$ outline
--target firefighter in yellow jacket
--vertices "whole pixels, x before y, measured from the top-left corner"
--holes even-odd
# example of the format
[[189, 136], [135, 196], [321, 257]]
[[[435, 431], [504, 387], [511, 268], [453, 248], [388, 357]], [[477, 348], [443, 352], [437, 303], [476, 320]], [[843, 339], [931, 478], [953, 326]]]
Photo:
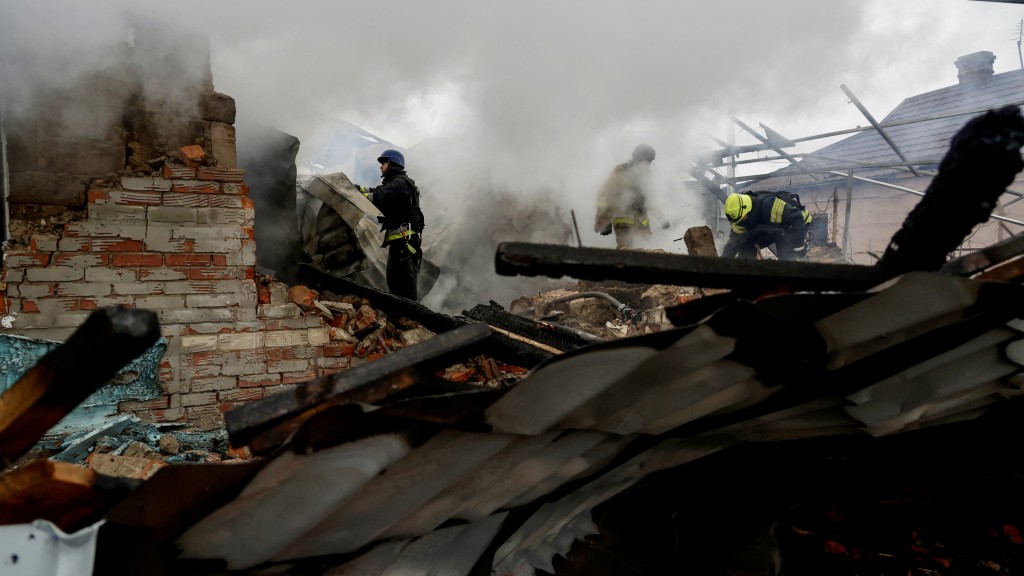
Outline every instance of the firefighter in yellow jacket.
[[630, 161], [616, 166], [599, 191], [594, 231], [602, 235], [607, 235], [615, 232], [617, 249], [637, 247], [640, 237], [651, 236], [650, 222], [646, 212], [646, 191], [650, 174], [650, 165], [655, 157], [655, 150], [650, 145], [642, 144], [635, 148]]
[[808, 227], [813, 218], [794, 194], [782, 191], [768, 191], [756, 193], [729, 193], [724, 205], [724, 213], [731, 224], [731, 234], [720, 256], [727, 258], [756, 258], [761, 248], [774, 246], [773, 251], [780, 260], [795, 260], [803, 258], [807, 247], [806, 242]]

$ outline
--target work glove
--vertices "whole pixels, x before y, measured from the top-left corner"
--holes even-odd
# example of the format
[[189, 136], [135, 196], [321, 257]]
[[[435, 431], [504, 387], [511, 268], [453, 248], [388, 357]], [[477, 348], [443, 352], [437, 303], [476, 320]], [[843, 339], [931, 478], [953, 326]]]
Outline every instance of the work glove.
[[594, 231], [599, 234], [603, 236], [611, 234], [613, 229], [612, 224], [610, 220], [600, 219], [595, 222]]
[[359, 185], [355, 185], [356, 189], [365, 197], [369, 199], [370, 195], [366, 187]]

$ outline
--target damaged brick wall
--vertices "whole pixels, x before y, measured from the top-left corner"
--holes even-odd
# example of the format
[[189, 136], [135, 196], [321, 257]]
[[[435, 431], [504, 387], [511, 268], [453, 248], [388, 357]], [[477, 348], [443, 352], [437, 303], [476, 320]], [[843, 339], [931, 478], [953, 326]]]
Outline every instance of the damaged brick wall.
[[[283, 300], [260, 302], [255, 277], [254, 206], [236, 160], [233, 99], [213, 91], [208, 44], [193, 38], [178, 39], [150, 29], [135, 29], [134, 45], [120, 62], [42, 100], [6, 127], [11, 143], [11, 240], [5, 248], [0, 311], [6, 321], [0, 332], [63, 341], [96, 308], [120, 305], [156, 310], [169, 348], [159, 367], [163, 394], [151, 400], [123, 402], [119, 410], [136, 414], [148, 422], [189, 422], [205, 429], [223, 426], [222, 412], [236, 404], [266, 396], [295, 383], [349, 368], [353, 347], [330, 343], [330, 328], [320, 316], [303, 316], [300, 308]], [[69, 129], [65, 122], [49, 122], [54, 110], [87, 112], [91, 105], [102, 106], [101, 122]]]

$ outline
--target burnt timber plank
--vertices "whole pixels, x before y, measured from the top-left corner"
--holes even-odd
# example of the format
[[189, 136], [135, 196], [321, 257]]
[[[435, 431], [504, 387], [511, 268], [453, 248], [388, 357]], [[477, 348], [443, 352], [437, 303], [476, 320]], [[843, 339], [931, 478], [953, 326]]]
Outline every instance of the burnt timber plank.
[[[441, 368], [466, 357], [469, 351], [493, 334], [485, 324], [474, 323], [441, 333], [419, 344], [398, 350], [379, 359], [327, 377], [318, 378], [301, 384], [294, 389], [245, 404], [225, 414], [225, 424], [232, 443], [236, 447], [244, 445], [258, 434], [288, 419], [344, 394], [352, 401], [359, 395], [365, 396], [359, 401], [372, 401], [409, 387], [419, 380], [415, 372]], [[381, 384], [372, 392], [363, 388]]]
[[525, 337], [561, 351], [567, 351], [604, 341], [596, 337], [588, 339], [574, 332], [559, 326], [537, 322], [508, 312], [492, 301], [489, 305], [479, 305], [462, 313], [468, 317]]
[[736, 289], [758, 286], [784, 286], [794, 291], [865, 291], [890, 277], [884, 271], [872, 266], [767, 260], [732, 259], [595, 248], [582, 248], [554, 245], [508, 242], [499, 244], [494, 265], [498, 274], [510, 276], [517, 275], [559, 277], [567, 276], [587, 280], [618, 280], [637, 283]]
[[[356, 283], [350, 279], [330, 274], [306, 264], [300, 264], [299, 269], [299, 280], [309, 287], [318, 290], [329, 290], [338, 294], [351, 294], [368, 299], [372, 306], [381, 310], [390, 316], [404, 317], [414, 320], [435, 333], [446, 332], [470, 323], [463, 319], [436, 312], [417, 302], [396, 296], [387, 292]], [[499, 333], [493, 333], [485, 344], [485, 353], [501, 358], [505, 363], [520, 365], [531, 368], [552, 357], [552, 353], [532, 346]]]
[[94, 311], [79, 328], [61, 345], [47, 354], [0, 397], [0, 459], [10, 463], [26, 452], [41, 436], [94, 391], [114, 377], [117, 371], [136, 358], [156, 342], [161, 334], [156, 313], [149, 310], [109, 307]]
[[970, 276], [1011, 259], [1024, 254], [1024, 234], [1018, 234], [1005, 240], [949, 261], [940, 269], [943, 273], [962, 276]]

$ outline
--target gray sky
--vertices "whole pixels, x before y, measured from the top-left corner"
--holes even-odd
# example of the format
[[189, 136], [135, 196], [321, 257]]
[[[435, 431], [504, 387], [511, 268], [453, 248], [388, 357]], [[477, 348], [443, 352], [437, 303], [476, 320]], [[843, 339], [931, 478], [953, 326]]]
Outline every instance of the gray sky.
[[[260, 0], [180, 1], [165, 3], [4, 0], [0, 7], [0, 49], [31, 46], [41, 62], [39, 78], [17, 80], [58, 83], [72, 81], [75, 71], [64, 56], [73, 52], [79, 65], [93, 48], [126, 40], [125, 25], [138, 13], [176, 29], [201, 31], [211, 37], [215, 88], [235, 98], [240, 119], [255, 119], [295, 135], [304, 143], [300, 156], [317, 152], [331, 119], [346, 120], [406, 148], [432, 137], [446, 138], [427, 166], [410, 153], [409, 171], [442, 196], [425, 196], [427, 216], [455, 222], [472, 216], [458, 213], [481, 188], [500, 187], [527, 201], [576, 210], [587, 245], [612, 246], [614, 240], [591, 233], [594, 193], [613, 165], [626, 160], [635, 144], [647, 141], [659, 151], [653, 168], [660, 184], [654, 202], [674, 228], [668, 238], [696, 219], [678, 185], [691, 150], [714, 147], [708, 133], [725, 140], [731, 113], [753, 126], [761, 122], [793, 138], [865, 124], [838, 86], [845, 83], [879, 119], [906, 97], [956, 83], [955, 58], [984, 49], [996, 53], [996, 73], [1020, 68], [1015, 34], [1024, 6], [963, 0], [656, 0], [548, 1], [392, 0], [384, 4], [348, 1], [271, 2]], [[681, 243], [658, 242], [658, 247], [679, 252]], [[102, 66], [100, 56], [84, 62]], [[737, 143], [754, 141], [738, 134]]]

